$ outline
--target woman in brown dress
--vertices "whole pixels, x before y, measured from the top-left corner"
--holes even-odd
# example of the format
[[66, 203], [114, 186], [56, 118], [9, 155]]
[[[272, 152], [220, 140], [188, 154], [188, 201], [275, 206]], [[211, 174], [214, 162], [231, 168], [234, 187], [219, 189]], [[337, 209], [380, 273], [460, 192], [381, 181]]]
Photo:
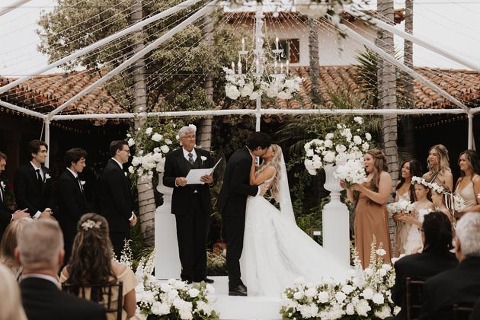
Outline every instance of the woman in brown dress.
[[[349, 200], [355, 204], [354, 232], [355, 240], [355, 246], [359, 256], [363, 268], [368, 267], [370, 261], [371, 247], [373, 240], [375, 239], [377, 248], [380, 244], [386, 253], [383, 257], [385, 263], [391, 263], [391, 249], [388, 228], [388, 213], [386, 205], [391, 191], [393, 182], [391, 177], [387, 170], [387, 164], [385, 156], [382, 151], [375, 149], [367, 151], [364, 157], [364, 162], [367, 179], [363, 184], [354, 184], [351, 188], [347, 188], [347, 196]], [[342, 182], [342, 186], [347, 186]]]

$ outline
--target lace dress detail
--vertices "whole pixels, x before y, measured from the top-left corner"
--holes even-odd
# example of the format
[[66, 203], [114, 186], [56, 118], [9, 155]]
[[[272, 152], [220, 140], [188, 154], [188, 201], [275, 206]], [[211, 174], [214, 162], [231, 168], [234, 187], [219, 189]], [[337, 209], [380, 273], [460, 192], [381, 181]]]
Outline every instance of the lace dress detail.
[[[406, 223], [407, 235], [406, 240], [404, 244], [404, 254], [412, 254], [416, 253], [423, 247], [423, 243], [421, 234], [420, 229], [417, 225], [411, 224]], [[427, 210], [431, 204], [427, 204], [420, 207], [416, 206], [412, 212], [413, 217], [419, 221], [419, 222], [423, 223], [424, 217], [429, 211]]]
[[478, 176], [476, 174], [468, 183], [465, 187], [460, 190], [456, 189], [454, 193], [454, 194], [463, 198], [465, 202], [466, 207], [465, 207], [464, 211], [469, 209], [476, 205], [477, 205], [476, 195], [475, 194], [473, 182]]

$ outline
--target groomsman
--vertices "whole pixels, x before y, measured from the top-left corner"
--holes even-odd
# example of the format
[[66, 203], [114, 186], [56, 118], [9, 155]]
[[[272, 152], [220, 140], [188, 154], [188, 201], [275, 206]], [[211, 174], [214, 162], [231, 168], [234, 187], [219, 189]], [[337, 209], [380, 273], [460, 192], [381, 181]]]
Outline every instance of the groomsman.
[[42, 218], [51, 218], [53, 214], [52, 209], [54, 206], [54, 199], [52, 191], [52, 181], [49, 169], [44, 164], [47, 157], [48, 146], [45, 142], [38, 140], [34, 140], [28, 143], [28, 151], [31, 157], [30, 162], [17, 169], [14, 182], [14, 190], [18, 209], [28, 209], [28, 213], [35, 219]]
[[202, 183], [188, 184], [186, 177], [191, 169], [213, 168], [213, 161], [209, 152], [195, 147], [196, 141], [196, 127], [192, 125], [182, 127], [178, 133], [181, 147], [168, 154], [166, 158], [163, 181], [164, 185], [173, 188], [171, 213], [175, 215], [178, 246], [180, 259], [182, 268], [181, 273], [181, 279], [189, 283], [204, 281], [208, 283], [214, 283], [212, 279], [206, 277], [207, 266], [206, 243], [209, 227], [211, 211], [210, 185], [214, 182], [213, 174], [205, 175], [200, 178]]
[[65, 261], [67, 264], [70, 257], [74, 239], [77, 232], [77, 223], [82, 215], [88, 212], [88, 205], [85, 197], [84, 186], [85, 182], [80, 179], [79, 175], [84, 170], [86, 163], [87, 152], [80, 148], [74, 148], [68, 150], [65, 155], [65, 163], [67, 167], [60, 176], [57, 183], [58, 189], [58, 213], [56, 213], [64, 237]]
[[10, 221], [18, 219], [25, 217], [31, 217], [25, 210], [18, 210], [14, 212], [9, 208], [7, 207], [6, 202], [6, 183], [2, 180], [1, 175], [4, 171], [6, 166], [7, 157], [4, 153], [0, 152], [0, 239], [1, 239], [6, 228]]
[[124, 241], [130, 238], [130, 226], [136, 226], [137, 218], [133, 210], [133, 199], [130, 190], [130, 181], [126, 173], [123, 169], [123, 164], [127, 163], [130, 155], [130, 150], [127, 142], [122, 140], [111, 141], [110, 148], [110, 153], [112, 157], [108, 162], [103, 172], [102, 185], [102, 212], [108, 222], [111, 242], [114, 248], [115, 255], [119, 258], [124, 245]]

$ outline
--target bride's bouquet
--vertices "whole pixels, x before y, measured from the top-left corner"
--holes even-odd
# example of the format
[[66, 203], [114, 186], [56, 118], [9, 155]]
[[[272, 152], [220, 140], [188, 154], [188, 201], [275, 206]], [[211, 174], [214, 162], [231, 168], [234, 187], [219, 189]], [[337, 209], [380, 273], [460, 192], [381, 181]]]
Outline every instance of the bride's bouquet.
[[334, 171], [334, 176], [340, 180], [345, 181], [345, 182], [349, 188], [354, 184], [359, 184], [363, 183], [366, 179], [366, 175], [363, 161], [356, 159], [350, 159], [352, 160], [347, 160], [347, 162], [341, 165], [338, 165], [335, 172]]

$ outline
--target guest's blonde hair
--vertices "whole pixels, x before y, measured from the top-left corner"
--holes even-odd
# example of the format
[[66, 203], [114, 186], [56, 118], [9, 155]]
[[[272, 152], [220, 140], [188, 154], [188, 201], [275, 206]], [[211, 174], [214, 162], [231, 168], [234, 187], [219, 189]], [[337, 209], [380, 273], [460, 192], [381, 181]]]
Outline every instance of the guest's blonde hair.
[[24, 226], [28, 223], [32, 222], [34, 220], [30, 218], [23, 218], [16, 220], [12, 221], [7, 227], [4, 233], [0, 243], [0, 263], [2, 263], [16, 273], [20, 267], [19, 263], [15, 260], [14, 253], [16, 247], [18, 242], [18, 235]]
[[1, 282], [0, 291], [0, 320], [27, 320], [23, 307], [21, 303], [21, 299], [19, 287], [17, 282], [13, 274], [10, 269], [0, 263], [0, 284]]

